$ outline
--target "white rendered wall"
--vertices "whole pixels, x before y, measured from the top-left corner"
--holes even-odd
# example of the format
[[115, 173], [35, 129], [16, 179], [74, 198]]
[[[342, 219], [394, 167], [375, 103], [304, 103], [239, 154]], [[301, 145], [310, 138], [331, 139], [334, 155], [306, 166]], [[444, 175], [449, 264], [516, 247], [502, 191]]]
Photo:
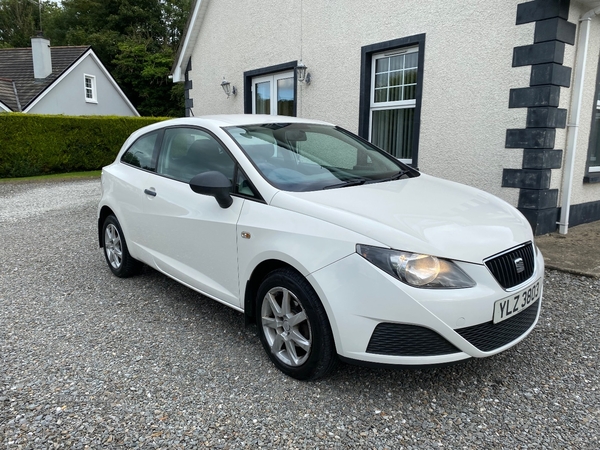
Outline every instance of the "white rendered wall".
[[[88, 56], [55, 86], [28, 112], [34, 114], [94, 115], [136, 116], [136, 115], [90, 55]], [[85, 101], [84, 80], [84, 74], [96, 76], [96, 85], [97, 103], [89, 103]]]
[[[590, 23], [589, 41], [583, 91], [583, 95], [580, 113], [579, 129], [577, 138], [571, 197], [571, 205], [600, 200], [600, 183], [583, 184], [588, 156], [589, 140], [592, 122], [595, 114], [596, 107], [594, 98], [596, 87], [599, 60], [600, 38], [600, 16], [596, 16]], [[578, 42], [580, 26], [579, 18], [590, 10], [590, 6], [583, 6], [572, 0], [569, 21], [577, 25], [576, 46]], [[572, 67], [571, 85], [572, 85], [575, 72], [575, 46], [566, 45], [564, 65]], [[566, 152], [563, 152], [563, 165], [561, 169], [552, 170], [551, 188], [561, 189]], [[561, 88], [560, 108], [570, 109], [572, 89]], [[567, 143], [567, 134], [566, 130], [557, 129], [555, 148], [565, 150]], [[575, 119], [570, 117], [570, 110], [567, 122], [570, 123]], [[559, 207], [562, 200], [559, 195]]]
[[[506, 129], [526, 127], [526, 108], [508, 109], [509, 89], [529, 87], [530, 67], [512, 68], [513, 47], [533, 44], [534, 24], [516, 25], [517, 5], [524, 0], [504, 0], [492, 3], [487, 0], [407, 1], [383, 0], [368, 3], [356, 0], [298, 0], [283, 2], [276, 0], [255, 0], [242, 3], [234, 0], [212, 0], [209, 4], [192, 60], [191, 78], [194, 86], [189, 95], [194, 99], [194, 115], [244, 112], [243, 72], [302, 59], [313, 78], [310, 86], [298, 85], [298, 116], [328, 120], [356, 132], [358, 128], [361, 60], [361, 47], [391, 40], [426, 33], [425, 55], [418, 166], [424, 172], [484, 189], [516, 205], [519, 189], [501, 188], [502, 168], [522, 168], [522, 149], [505, 149]], [[223, 76], [238, 88], [238, 96], [227, 99], [219, 86]]]

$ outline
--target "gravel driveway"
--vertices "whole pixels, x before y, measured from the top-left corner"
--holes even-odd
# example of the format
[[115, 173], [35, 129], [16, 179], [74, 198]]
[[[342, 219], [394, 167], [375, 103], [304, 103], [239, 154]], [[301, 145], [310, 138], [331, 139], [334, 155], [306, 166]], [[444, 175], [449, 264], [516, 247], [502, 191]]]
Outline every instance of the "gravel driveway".
[[600, 281], [548, 270], [542, 316], [536, 330], [516, 348], [491, 358], [430, 370], [377, 370], [343, 365], [331, 378], [313, 383], [296, 382], [274, 369], [260, 345], [254, 328], [245, 328], [243, 315], [204, 297], [149, 269], [134, 278], [122, 280], [112, 276], [97, 245], [96, 206], [100, 196], [99, 180], [41, 184], [0, 184], [0, 448], [103, 448], [132, 447], [155, 448], [316, 448], [399, 449], [403, 448], [494, 449], [595, 449], [599, 447], [600, 385], [599, 369]]

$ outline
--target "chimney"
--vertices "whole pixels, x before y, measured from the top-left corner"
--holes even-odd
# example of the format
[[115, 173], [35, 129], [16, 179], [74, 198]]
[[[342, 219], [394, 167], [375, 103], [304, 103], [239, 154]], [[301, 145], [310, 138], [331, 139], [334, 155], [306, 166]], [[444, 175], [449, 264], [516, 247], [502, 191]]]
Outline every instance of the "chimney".
[[46, 39], [43, 36], [39, 35], [31, 38], [34, 73], [34, 77], [37, 79], [44, 79], [52, 73], [52, 67], [50, 45], [50, 41]]

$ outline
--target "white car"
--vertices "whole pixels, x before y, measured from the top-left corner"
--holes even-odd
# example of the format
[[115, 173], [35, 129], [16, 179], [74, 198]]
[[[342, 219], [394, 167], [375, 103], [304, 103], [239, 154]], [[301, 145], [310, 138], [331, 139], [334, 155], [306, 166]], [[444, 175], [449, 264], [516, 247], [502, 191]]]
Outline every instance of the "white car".
[[248, 115], [229, 115], [168, 120], [140, 129], [125, 142], [115, 161], [102, 170], [102, 196], [98, 210], [99, 239], [110, 270], [119, 277], [131, 276], [144, 263], [187, 286], [237, 310], [256, 323], [261, 340], [271, 360], [283, 372], [297, 379], [316, 379], [329, 373], [339, 359], [351, 363], [392, 366], [434, 365], [493, 355], [512, 347], [530, 333], [539, 318], [545, 265], [527, 221], [514, 207], [483, 191], [422, 174], [353, 134], [328, 123], [287, 117]]

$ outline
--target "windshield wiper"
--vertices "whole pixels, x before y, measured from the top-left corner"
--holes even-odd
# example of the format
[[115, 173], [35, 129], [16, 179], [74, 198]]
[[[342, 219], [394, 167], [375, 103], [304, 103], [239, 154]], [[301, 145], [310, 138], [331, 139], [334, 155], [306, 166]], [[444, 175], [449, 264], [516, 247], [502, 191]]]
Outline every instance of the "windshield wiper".
[[391, 181], [397, 180], [401, 178], [405, 175], [411, 172], [411, 170], [410, 169], [406, 169], [400, 171], [396, 174], [390, 177], [381, 179], [376, 179], [369, 182], [375, 183]]
[[355, 178], [339, 183], [323, 187], [322, 190], [342, 187], [346, 187], [360, 185], [364, 184], [367, 180], [362, 178]]

